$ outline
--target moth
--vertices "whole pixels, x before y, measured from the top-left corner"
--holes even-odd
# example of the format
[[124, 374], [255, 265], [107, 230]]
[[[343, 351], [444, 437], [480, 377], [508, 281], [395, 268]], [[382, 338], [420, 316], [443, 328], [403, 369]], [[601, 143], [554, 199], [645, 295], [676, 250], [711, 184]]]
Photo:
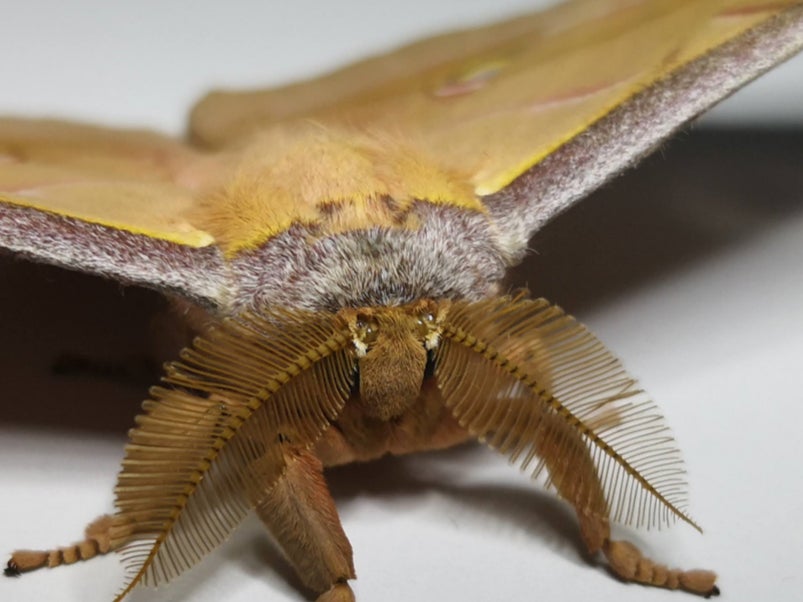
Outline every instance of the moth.
[[189, 142], [149, 132], [111, 130], [67, 122], [0, 120], [0, 247], [24, 257], [159, 290], [171, 298], [198, 336], [165, 371], [135, 420], [115, 492], [116, 512], [93, 521], [79, 543], [51, 550], [13, 552], [5, 572], [10, 575], [120, 550], [129, 575], [116, 601], [139, 585], [163, 585], [201, 561], [253, 510], [319, 602], [355, 599], [348, 582], [355, 577], [351, 548], [324, 479], [323, 468], [481, 440], [533, 475], [547, 473], [547, 483], [574, 508], [588, 552], [602, 554], [616, 575], [626, 580], [710, 595], [718, 592], [713, 571], [670, 569], [610, 533], [610, 521], [654, 527], [678, 520], [697, 526], [688, 513], [682, 461], [657, 408], [612, 354], [581, 324], [545, 300], [502, 290], [503, 274], [523, 257], [530, 236], [552, 217], [644, 155], [693, 116], [803, 47], [803, 6], [798, 2], [652, 0], [640, 2], [575, 2], [489, 27], [439, 36], [307, 82], [267, 91], [210, 94], [193, 108]]

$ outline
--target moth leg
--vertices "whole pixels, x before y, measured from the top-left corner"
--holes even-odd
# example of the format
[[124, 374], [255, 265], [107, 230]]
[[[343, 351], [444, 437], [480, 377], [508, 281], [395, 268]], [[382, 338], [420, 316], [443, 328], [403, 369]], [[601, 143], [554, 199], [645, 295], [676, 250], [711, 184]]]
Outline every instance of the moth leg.
[[18, 550], [12, 553], [4, 572], [8, 576], [15, 576], [21, 573], [44, 567], [52, 568], [64, 564], [72, 564], [80, 560], [88, 560], [100, 554], [105, 554], [119, 547], [125, 542], [112, 541], [111, 535], [114, 519], [112, 515], [103, 515], [96, 519], [85, 528], [85, 539], [69, 546], [46, 551]]
[[317, 602], [354, 602], [354, 596], [346, 580], [355, 578], [351, 546], [344, 532], [334, 503], [323, 476], [323, 464], [309, 449], [290, 448], [284, 452], [286, 471], [275, 484], [265, 491], [256, 503], [256, 511], [296, 570], [304, 584], [319, 595]]
[[585, 443], [560, 417], [552, 414], [545, 414], [542, 419], [544, 436], [538, 439], [536, 452], [543, 460], [550, 475], [550, 479], [561, 497], [574, 506], [579, 520], [581, 535], [590, 553], [603, 552], [612, 571], [621, 579], [672, 589], [681, 589], [704, 596], [719, 595], [719, 590], [715, 584], [716, 574], [710, 571], [670, 569], [644, 556], [640, 550], [630, 542], [611, 540], [607, 506], [603, 490], [592, 458]]
[[690, 570], [670, 569], [646, 557], [636, 546], [629, 542], [606, 539], [603, 547], [603, 551], [613, 571], [621, 578], [651, 585], [655, 585], [673, 589], [681, 589], [707, 597], [719, 595], [720, 591], [716, 584], [716, 575], [713, 571], [701, 570]]

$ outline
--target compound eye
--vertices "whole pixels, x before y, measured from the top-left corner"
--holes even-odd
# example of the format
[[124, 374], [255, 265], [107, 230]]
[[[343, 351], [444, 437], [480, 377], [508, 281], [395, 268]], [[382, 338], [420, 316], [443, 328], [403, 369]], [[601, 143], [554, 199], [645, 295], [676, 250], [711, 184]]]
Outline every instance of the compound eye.
[[417, 315], [416, 320], [416, 327], [417, 331], [420, 336], [426, 336], [434, 329], [435, 323], [435, 315], [429, 312], [428, 312]]
[[369, 346], [376, 342], [378, 336], [379, 326], [375, 320], [371, 319], [358, 319], [356, 326], [357, 334], [362, 343]]

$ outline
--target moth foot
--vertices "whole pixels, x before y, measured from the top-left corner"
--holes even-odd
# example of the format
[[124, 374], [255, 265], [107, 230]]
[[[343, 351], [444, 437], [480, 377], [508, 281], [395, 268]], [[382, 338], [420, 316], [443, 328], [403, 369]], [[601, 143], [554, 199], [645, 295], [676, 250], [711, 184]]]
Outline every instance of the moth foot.
[[721, 591], [718, 586], [714, 585], [710, 591], [706, 594], [703, 596], [707, 599], [711, 598], [713, 596], [719, 596], [721, 592]]
[[715, 585], [716, 576], [715, 572], [704, 570], [688, 570], [670, 569], [645, 557], [639, 549], [630, 542], [607, 540], [602, 549], [614, 573], [623, 579], [640, 583], [672, 589], [680, 589], [709, 598], [709, 597], [719, 595], [720, 589]]
[[19, 567], [16, 563], [13, 558], [8, 561], [6, 566], [4, 569], [4, 575], [7, 577], [17, 577], [21, 575], [21, 571]]
[[6, 566], [4, 574], [8, 576], [15, 576], [21, 573], [34, 570], [48, 566], [57, 566], [51, 562], [51, 552], [43, 551], [21, 550], [17, 550], [12, 553], [11, 557]]

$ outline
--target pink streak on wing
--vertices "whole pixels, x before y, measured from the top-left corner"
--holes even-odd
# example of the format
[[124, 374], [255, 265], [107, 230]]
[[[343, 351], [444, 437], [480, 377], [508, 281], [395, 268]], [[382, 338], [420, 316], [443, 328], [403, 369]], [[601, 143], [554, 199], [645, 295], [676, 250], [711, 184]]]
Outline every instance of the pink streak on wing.
[[790, 7], [788, 3], [777, 2], [779, 3], [760, 5], [745, 6], [738, 8], [728, 9], [716, 15], [717, 18], [728, 18], [744, 16], [765, 13], [769, 13]]
[[624, 83], [633, 78], [623, 78], [618, 80], [605, 82], [587, 86], [582, 86], [566, 92], [550, 97], [542, 99], [534, 103], [527, 105], [527, 110], [535, 113], [545, 111], [561, 105], [579, 102], [607, 90], [609, 90]]

